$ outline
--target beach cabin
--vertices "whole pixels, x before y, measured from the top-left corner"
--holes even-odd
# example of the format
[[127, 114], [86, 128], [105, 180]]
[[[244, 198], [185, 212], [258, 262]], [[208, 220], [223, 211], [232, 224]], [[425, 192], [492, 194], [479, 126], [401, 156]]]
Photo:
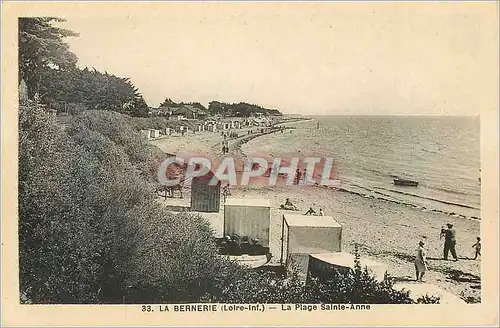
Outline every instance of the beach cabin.
[[152, 139], [151, 138], [151, 130], [140, 130], [140, 133], [148, 140]]
[[287, 268], [293, 263], [298, 266], [300, 271], [304, 276], [307, 274], [310, 254], [341, 252], [341, 243], [342, 229], [341, 225], [329, 216], [312, 216], [288, 214], [284, 214], [282, 225], [282, 239], [281, 262]]
[[231, 127], [231, 122], [220, 122], [217, 124], [217, 128], [220, 130], [221, 130], [225, 131], [230, 129]]
[[151, 135], [151, 138], [158, 138], [160, 135], [160, 130], [152, 129], [150, 129], [151, 133], [150, 131]]
[[[355, 256], [352, 254], [344, 252], [334, 252], [330, 253], [309, 254], [308, 273], [308, 278], [317, 278], [321, 280], [329, 279], [334, 271], [343, 272], [354, 270]], [[364, 258], [360, 258], [360, 264], [362, 269], [367, 268], [370, 274], [374, 276], [377, 281], [383, 281], [387, 268], [385, 264]]]
[[233, 129], [241, 129], [241, 122], [238, 120], [231, 120], [230, 123], [230, 128]]
[[214, 124], [208, 124], [207, 126], [207, 130], [211, 132], [217, 132], [217, 126]]
[[[219, 212], [220, 208], [220, 201], [221, 181], [217, 179], [212, 171], [209, 171], [206, 175], [198, 177], [193, 177], [191, 184], [191, 211], [202, 212]], [[213, 178], [214, 180], [215, 183], [211, 183]]]
[[269, 247], [270, 217], [270, 202], [266, 199], [229, 198], [224, 205], [224, 236], [228, 235], [231, 236], [235, 234], [241, 237], [258, 238], [261, 245], [267, 248]]

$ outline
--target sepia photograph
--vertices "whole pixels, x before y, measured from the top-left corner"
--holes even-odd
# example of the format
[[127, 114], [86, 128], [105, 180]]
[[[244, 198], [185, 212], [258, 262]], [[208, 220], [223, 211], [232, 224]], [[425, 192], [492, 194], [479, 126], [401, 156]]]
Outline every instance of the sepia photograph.
[[[10, 301], [25, 310], [71, 305], [121, 306], [127, 313], [158, 318], [176, 314], [200, 315], [199, 324], [209, 324], [208, 316], [223, 314], [248, 318], [283, 316], [330, 316], [321, 323], [339, 325], [332, 318], [350, 313], [352, 324], [369, 324], [360, 319], [390, 304], [418, 318], [421, 311], [447, 311], [451, 318], [480, 311], [485, 319], [469, 317], [478, 324], [498, 324], [498, 174], [498, 2], [379, 2], [298, 2], [235, 2], [87, 3], [40, 5], [28, 2], [23, 6], [10, 4], [12, 16], [2, 24], [12, 40], [8, 59], [3, 39], [2, 64], [10, 70], [1, 83], [12, 76], [9, 108], [2, 102], [2, 204], [13, 208], [8, 217], [2, 209], [2, 239], [8, 233], [13, 280], [9, 280]], [[443, 318], [430, 316], [427, 323], [444, 324]], [[309, 319], [291, 324], [314, 325]], [[2, 266], [7, 261], [2, 241]], [[267, 326], [279, 322], [259, 321]]]

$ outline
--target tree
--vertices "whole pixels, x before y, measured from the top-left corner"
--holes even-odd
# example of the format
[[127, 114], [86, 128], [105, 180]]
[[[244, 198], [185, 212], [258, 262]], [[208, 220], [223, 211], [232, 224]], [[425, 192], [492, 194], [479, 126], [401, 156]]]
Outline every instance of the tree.
[[193, 107], [205, 112], [207, 111], [207, 108], [202, 104], [198, 102], [190, 102], [186, 103], [182, 102], [179, 104], [184, 105], [189, 105], [193, 106]]
[[178, 107], [181, 105], [175, 102], [171, 99], [167, 97], [166, 97], [164, 101], [158, 106], [161, 107]]
[[149, 112], [149, 108], [142, 95], [138, 94], [136, 94], [134, 98], [133, 104], [133, 108], [131, 112], [131, 116], [142, 117], [147, 117]]
[[78, 36], [78, 34], [69, 30], [53, 26], [56, 22], [64, 22], [65, 20], [52, 17], [44, 17], [40, 18], [19, 18], [19, 78], [25, 81], [28, 91], [28, 96], [31, 100], [36, 92], [41, 95], [41, 102], [57, 109], [63, 104], [72, 104], [75, 113], [85, 109], [100, 109], [121, 112], [134, 116], [148, 116], [148, 107], [141, 94], [128, 78], [118, 77], [107, 72], [101, 73], [94, 69], [90, 70], [86, 68], [81, 70], [76, 67], [77, 57], [69, 49], [68, 44], [64, 42], [64, 38], [72, 36]]
[[62, 40], [66, 37], [78, 36], [78, 34], [69, 30], [56, 27], [51, 24], [54, 22], [64, 22], [65, 20], [53, 17], [47, 17], [33, 18], [21, 17], [18, 21], [19, 35], [19, 78], [25, 80], [28, 88], [28, 94], [31, 99], [37, 90], [41, 81], [43, 72], [48, 69], [52, 68], [63, 71], [75, 69], [77, 60], [76, 56], [69, 50], [69, 45]]
[[231, 104], [215, 101], [209, 103], [208, 111], [214, 114], [222, 114], [223, 116], [227, 116], [248, 117], [257, 113], [262, 113], [266, 115], [282, 115], [282, 113], [275, 109], [269, 109], [262, 107], [258, 105], [250, 104], [243, 102]]

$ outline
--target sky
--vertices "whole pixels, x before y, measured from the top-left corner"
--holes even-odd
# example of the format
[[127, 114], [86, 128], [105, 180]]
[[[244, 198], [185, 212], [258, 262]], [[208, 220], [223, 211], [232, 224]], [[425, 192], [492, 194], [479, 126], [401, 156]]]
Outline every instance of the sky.
[[150, 106], [157, 107], [167, 96], [175, 101], [208, 103], [213, 100], [228, 102], [247, 102], [278, 109], [285, 113], [310, 114], [442, 114], [473, 115], [497, 94], [491, 88], [497, 81], [498, 41], [496, 3], [274, 3], [212, 3], [167, 3], [137, 6], [114, 3], [114, 10], [84, 10], [68, 13], [62, 26], [79, 33], [79, 37], [66, 39], [79, 59], [79, 65], [129, 78], [139, 89]]

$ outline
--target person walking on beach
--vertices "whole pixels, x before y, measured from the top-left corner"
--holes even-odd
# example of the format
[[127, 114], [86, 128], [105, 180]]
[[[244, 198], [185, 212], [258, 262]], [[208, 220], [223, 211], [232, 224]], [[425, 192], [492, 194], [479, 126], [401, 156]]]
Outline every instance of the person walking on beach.
[[304, 169], [303, 178], [303, 184], [306, 185], [308, 183], [307, 170], [308, 169]]
[[324, 212], [320, 207], [319, 214], [320, 216], [324, 216]]
[[297, 167], [295, 175], [295, 184], [297, 184], [298, 185], [300, 181], [301, 177], [301, 174], [299, 169]]
[[308, 208], [310, 209], [303, 215], [310, 215], [308, 214], [314, 215], [317, 213], [311, 208], [313, 207]]
[[457, 256], [455, 247], [456, 245], [456, 232], [452, 224], [448, 223], [447, 225], [447, 229], [442, 229], [442, 236], [443, 234], [445, 238], [444, 249], [444, 260], [448, 260], [448, 255], [450, 251], [455, 261], [459, 261]]
[[227, 198], [230, 194], [229, 187], [229, 183], [223, 187], [222, 194], [223, 198], [223, 202], [226, 203]]
[[422, 241], [420, 241], [419, 244], [417, 251], [414, 264], [415, 264], [416, 276], [416, 281], [422, 282], [422, 279], [425, 274], [427, 270], [427, 266], [426, 251], [424, 247], [425, 243]]
[[475, 248], [475, 258], [474, 256], [473, 260], [476, 260], [479, 254], [480, 257], [481, 255], [481, 238], [479, 237], [477, 237], [477, 242], [471, 247]]
[[229, 151], [228, 145], [228, 141], [226, 139], [225, 137], [222, 143], [222, 152], [223, 154], [227, 154]]

